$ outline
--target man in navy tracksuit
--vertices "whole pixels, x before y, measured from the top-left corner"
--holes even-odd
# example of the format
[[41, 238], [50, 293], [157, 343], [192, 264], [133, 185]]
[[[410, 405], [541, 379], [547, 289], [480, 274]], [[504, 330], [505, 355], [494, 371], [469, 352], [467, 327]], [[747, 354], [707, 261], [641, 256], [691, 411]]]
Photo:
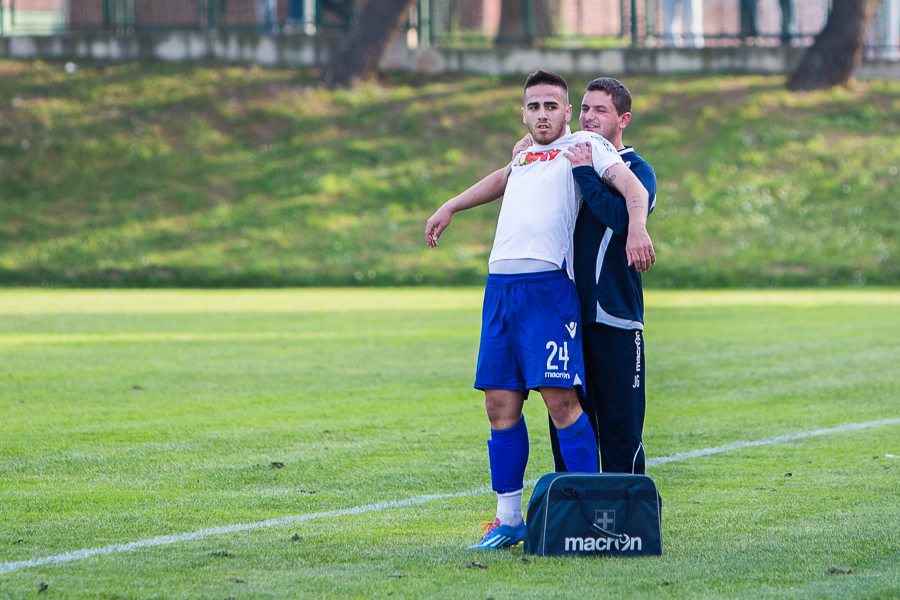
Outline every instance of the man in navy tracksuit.
[[[577, 219], [574, 235], [574, 277], [581, 305], [586, 383], [581, 405], [593, 425], [597, 438], [603, 472], [644, 474], [645, 466], [642, 432], [645, 410], [646, 368], [643, 335], [643, 301], [641, 275], [625, 254], [629, 220], [625, 199], [600, 180], [590, 166], [590, 154], [586, 148], [577, 148], [571, 157], [574, 177], [582, 192], [584, 201]], [[580, 114], [580, 129], [600, 134], [615, 146], [625, 163], [638, 178], [649, 193], [649, 214], [655, 206], [657, 185], [653, 168], [622, 142], [622, 133], [630, 120], [632, 99], [629, 90], [616, 79], [600, 77], [587, 86]], [[554, 426], [550, 421], [551, 441], [556, 471], [565, 471]]]

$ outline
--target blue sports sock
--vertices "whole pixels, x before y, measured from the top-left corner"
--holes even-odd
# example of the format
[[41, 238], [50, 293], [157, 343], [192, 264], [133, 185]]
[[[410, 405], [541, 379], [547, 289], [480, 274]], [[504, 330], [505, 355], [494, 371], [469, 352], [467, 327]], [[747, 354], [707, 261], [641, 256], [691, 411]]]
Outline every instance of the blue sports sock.
[[511, 428], [504, 430], [491, 430], [491, 438], [488, 442], [489, 460], [491, 472], [492, 488], [496, 493], [507, 493], [521, 490], [524, 486], [524, 476], [529, 454], [529, 444], [527, 428], [523, 416], [517, 424]]
[[598, 451], [595, 436], [589, 420], [586, 414], [582, 413], [580, 417], [570, 426], [562, 429], [558, 429], [558, 435], [561, 453], [565, 462], [568, 472], [587, 472], [594, 473], [598, 472]]

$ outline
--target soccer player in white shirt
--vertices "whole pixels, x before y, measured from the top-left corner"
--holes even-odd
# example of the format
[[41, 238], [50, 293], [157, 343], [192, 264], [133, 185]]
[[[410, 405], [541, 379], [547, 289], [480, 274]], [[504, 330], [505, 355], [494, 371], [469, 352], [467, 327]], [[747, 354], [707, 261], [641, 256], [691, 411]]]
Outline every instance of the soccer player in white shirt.
[[522, 409], [530, 389], [539, 390], [559, 435], [562, 454], [569, 472], [597, 472], [597, 445], [588, 418], [582, 411], [574, 387], [584, 381], [578, 298], [566, 268], [571, 266], [572, 235], [580, 202], [566, 151], [580, 142], [591, 143], [594, 167], [605, 182], [617, 189], [639, 216], [629, 226], [629, 249], [639, 270], [649, 268], [653, 250], [645, 226], [649, 197], [637, 177], [625, 166], [614, 147], [600, 136], [586, 132], [571, 133], [567, 125], [572, 113], [565, 80], [555, 73], [540, 70], [526, 79], [522, 115], [535, 144], [518, 154], [513, 162], [447, 202], [426, 223], [426, 243], [433, 248], [455, 212], [490, 202], [506, 190], [491, 255], [483, 311], [481, 340], [474, 387], [483, 390], [492, 433], [488, 445], [493, 490], [497, 493], [497, 513], [493, 522], [488, 522], [483, 539], [471, 549], [495, 549], [515, 545], [524, 539], [525, 527], [522, 516], [522, 492], [529, 445]]

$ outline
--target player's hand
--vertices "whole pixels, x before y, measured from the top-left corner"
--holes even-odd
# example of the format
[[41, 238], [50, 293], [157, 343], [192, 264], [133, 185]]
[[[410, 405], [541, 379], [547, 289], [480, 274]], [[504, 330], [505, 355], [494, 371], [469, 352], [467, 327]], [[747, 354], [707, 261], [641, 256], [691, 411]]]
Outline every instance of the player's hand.
[[516, 143], [513, 149], [512, 156], [512, 160], [521, 152], [525, 150], [530, 146], [533, 145], [533, 139], [531, 134], [529, 133]]
[[440, 208], [427, 220], [425, 232], [426, 244], [430, 247], [436, 247], [440, 236], [444, 229], [450, 224], [453, 212], [445, 205]]
[[593, 166], [592, 146], [586, 142], [577, 143], [574, 147], [569, 147], [567, 152], [563, 155], [572, 163], [573, 168], [579, 166]]
[[651, 238], [644, 226], [630, 226], [626, 242], [626, 253], [629, 267], [633, 265], [638, 271], [643, 273], [648, 271], [650, 267], [655, 264], [656, 257]]

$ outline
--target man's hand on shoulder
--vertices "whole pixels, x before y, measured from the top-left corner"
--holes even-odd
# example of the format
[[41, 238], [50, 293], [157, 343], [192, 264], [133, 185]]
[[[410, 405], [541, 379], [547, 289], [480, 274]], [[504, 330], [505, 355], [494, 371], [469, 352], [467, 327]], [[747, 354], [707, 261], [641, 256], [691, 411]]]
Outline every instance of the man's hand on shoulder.
[[514, 147], [512, 153], [512, 159], [514, 160], [519, 153], [525, 150], [533, 144], [533, 139], [530, 133], [525, 135], [522, 139], [517, 142]]
[[567, 151], [564, 155], [572, 164], [572, 168], [579, 166], [593, 166], [593, 162], [592, 147], [590, 143], [586, 142], [581, 142], [572, 147], [569, 147]]

